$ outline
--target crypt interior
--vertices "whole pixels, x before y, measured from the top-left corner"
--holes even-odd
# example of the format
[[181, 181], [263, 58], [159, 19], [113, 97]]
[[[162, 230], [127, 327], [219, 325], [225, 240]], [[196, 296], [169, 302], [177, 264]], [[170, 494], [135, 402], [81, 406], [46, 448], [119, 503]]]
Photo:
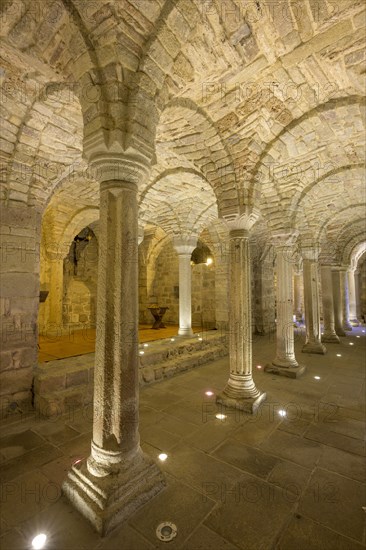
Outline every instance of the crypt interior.
[[365, 61], [365, 0], [3, 0], [0, 4], [1, 176], [1, 259], [0, 476], [1, 480], [0, 549], [96, 550], [169, 548], [187, 550], [360, 550], [366, 547], [365, 374], [366, 308]]

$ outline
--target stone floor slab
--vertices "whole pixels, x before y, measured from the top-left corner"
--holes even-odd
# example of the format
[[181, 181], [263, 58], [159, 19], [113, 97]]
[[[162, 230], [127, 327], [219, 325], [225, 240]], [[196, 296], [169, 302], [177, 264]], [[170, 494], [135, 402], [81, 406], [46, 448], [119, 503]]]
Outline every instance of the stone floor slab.
[[277, 464], [280, 462], [279, 459], [261, 451], [242, 444], [234, 440], [228, 440], [213, 452], [213, 456], [236, 467], [262, 478], [266, 478]]

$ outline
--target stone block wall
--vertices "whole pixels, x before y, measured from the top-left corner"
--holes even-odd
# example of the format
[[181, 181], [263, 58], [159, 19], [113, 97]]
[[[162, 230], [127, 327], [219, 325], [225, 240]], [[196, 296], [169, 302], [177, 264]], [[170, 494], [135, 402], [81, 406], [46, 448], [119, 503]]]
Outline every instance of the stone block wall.
[[359, 284], [360, 300], [360, 304], [361, 316], [363, 316], [365, 320], [366, 318], [366, 258], [363, 263], [359, 266]]
[[31, 404], [33, 395], [32, 390], [33, 372], [37, 362], [37, 342], [38, 336], [37, 321], [39, 302], [40, 235], [41, 215], [37, 209], [19, 205], [7, 207], [3, 205], [0, 210], [0, 245], [1, 249], [0, 308], [1, 338], [0, 365], [0, 391], [1, 409], [3, 414]]

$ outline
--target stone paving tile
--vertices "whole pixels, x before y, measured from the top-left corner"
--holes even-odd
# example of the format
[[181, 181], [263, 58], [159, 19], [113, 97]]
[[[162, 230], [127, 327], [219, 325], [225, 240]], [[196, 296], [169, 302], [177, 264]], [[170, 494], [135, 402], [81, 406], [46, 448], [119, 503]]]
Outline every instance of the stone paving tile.
[[38, 468], [62, 455], [61, 451], [56, 447], [50, 444], [46, 443], [42, 446], [32, 450], [25, 454], [7, 462], [0, 467], [0, 482], [3, 483], [14, 479], [21, 475], [26, 471], [31, 471], [34, 469]]
[[197, 432], [198, 428], [195, 424], [190, 423], [181, 421], [176, 418], [166, 414], [161, 414], [155, 423], [160, 428], [166, 431], [181, 437], [185, 437]]
[[49, 481], [48, 478], [38, 471], [35, 471], [26, 473], [14, 480], [3, 483], [2, 488], [2, 506], [1, 513], [3, 518], [10, 527], [14, 527], [38, 513], [52, 502], [59, 496], [59, 486]]
[[157, 386], [153, 386], [155, 387], [148, 388], [143, 392], [141, 392], [140, 399], [140, 403], [155, 409], [160, 410], [164, 409], [170, 405], [174, 405], [183, 399], [183, 396], [180, 396], [176, 393], [165, 391], [161, 389], [157, 389]]
[[249, 447], [234, 440], [229, 440], [224, 443], [212, 453], [212, 456], [216, 457], [221, 460], [239, 468], [247, 472], [262, 478], [266, 478], [277, 464], [279, 463], [279, 459], [269, 455], [260, 450]]
[[299, 498], [306, 486], [311, 475], [311, 470], [302, 467], [287, 461], [281, 461], [276, 464], [268, 477], [268, 481], [281, 488], [286, 491], [290, 500], [291, 500], [290, 493], [294, 495], [293, 501]]
[[42, 426], [37, 426], [34, 431], [55, 445], [60, 445], [80, 435], [80, 433], [74, 429], [58, 422], [57, 424], [49, 423]]
[[229, 423], [219, 421], [217, 422], [207, 422], [197, 429], [190, 435], [184, 438], [185, 442], [190, 446], [206, 452], [210, 452], [220, 444], [228, 437], [236, 431], [236, 427]]
[[363, 540], [365, 525], [365, 513], [361, 506], [365, 506], [366, 489], [366, 485], [349, 479], [335, 473], [326, 471], [318, 468], [314, 472], [306, 490], [300, 501], [298, 512], [345, 536], [352, 538], [360, 542]]
[[20, 524], [19, 528], [27, 540], [31, 540], [38, 533], [43, 532], [49, 536], [49, 541], [46, 547], [52, 550], [89, 550], [94, 548], [100, 543], [101, 539], [89, 523], [77, 510], [72, 507], [64, 496], [60, 496], [57, 500], [39, 513], [34, 517], [25, 522]]
[[96, 546], [96, 550], [149, 550], [155, 548], [153, 544], [147, 540], [132, 527], [125, 522], [123, 524], [115, 529], [109, 534]]
[[182, 550], [237, 550], [238, 547], [229, 542], [210, 529], [204, 525], [200, 525], [193, 534], [181, 547]]
[[12, 459], [22, 455], [28, 451], [37, 447], [39, 447], [45, 443], [44, 439], [37, 434], [30, 430], [26, 430], [18, 433], [5, 436], [0, 439], [0, 447], [1, 453], [5, 460]]
[[168, 460], [161, 465], [161, 469], [181, 481], [216, 500], [221, 498], [221, 491], [225, 490], [236, 482], [241, 473], [238, 469], [196, 449], [188, 448], [183, 443], [171, 450]]
[[156, 529], [161, 522], [165, 521], [169, 521], [173, 523], [177, 526], [178, 533], [171, 546], [169, 542], [169, 548], [177, 548], [182, 545], [198, 525], [204, 520], [215, 505], [214, 501], [205, 497], [199, 492], [178, 481], [168, 478], [168, 486], [153, 499], [139, 510], [128, 522], [134, 528], [157, 548], [166, 549], [167, 543], [158, 541], [156, 534]]
[[163, 451], [167, 451], [179, 443], [182, 438], [178, 435], [174, 435], [168, 431], [164, 430], [158, 425], [151, 425], [147, 427], [140, 429], [140, 436], [142, 441], [147, 443]]
[[321, 446], [317, 443], [311, 441], [298, 436], [277, 430], [260, 445], [261, 449], [275, 455], [291, 461], [308, 468], [313, 468], [318, 461], [321, 453]]
[[310, 441], [320, 442], [330, 446], [356, 454], [363, 456], [365, 456], [365, 442], [359, 439], [356, 439], [330, 430], [328, 426], [317, 424], [319, 425], [311, 425], [305, 433], [303, 437]]
[[341, 474], [344, 476], [349, 477], [357, 481], [366, 483], [366, 462], [364, 457], [356, 455], [325, 445], [323, 445], [322, 452], [318, 465], [322, 468]]
[[355, 541], [340, 535], [315, 522], [308, 518], [296, 514], [284, 531], [279, 542], [276, 547], [276, 550], [304, 550], [361, 550], [366, 547], [360, 544]]
[[224, 494], [219, 507], [215, 508], [206, 520], [204, 524], [235, 545], [244, 550], [269, 550], [278, 537], [289, 516], [293, 513], [294, 504], [289, 501], [285, 492], [280, 489], [244, 473], [237, 481], [237, 491], [232, 490]]
[[30, 546], [31, 539], [28, 539], [22, 534], [17, 530], [13, 529], [0, 537], [0, 550], [27, 550]]

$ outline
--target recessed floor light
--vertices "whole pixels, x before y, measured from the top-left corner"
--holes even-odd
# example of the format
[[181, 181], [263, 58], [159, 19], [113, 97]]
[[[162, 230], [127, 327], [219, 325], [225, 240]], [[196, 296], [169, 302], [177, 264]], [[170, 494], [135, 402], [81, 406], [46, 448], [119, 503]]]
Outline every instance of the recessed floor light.
[[287, 414], [285, 410], [279, 410], [278, 413], [281, 417], [285, 417]]
[[175, 341], [175, 338], [173, 338], [169, 339], [173, 342]]
[[362, 330], [362, 333], [365, 333], [365, 330]]
[[341, 354], [337, 354], [337, 357], [341, 357]]
[[226, 415], [219, 413], [215, 415], [216, 419], [223, 420], [226, 418]]
[[169, 456], [165, 453], [162, 453], [158, 455], [159, 460], [165, 462], [168, 457]]
[[214, 392], [210, 391], [206, 391], [205, 394], [207, 396], [213, 396], [214, 394]]
[[44, 548], [47, 540], [47, 536], [45, 534], [41, 533], [34, 537], [32, 541], [32, 548], [35, 550], [40, 550]]
[[198, 340], [201, 341], [204, 339], [201, 337], [199, 337]]
[[257, 365], [256, 369], [257, 368], [258, 369], [262, 369], [262, 366], [261, 365]]
[[144, 355], [145, 352], [141, 350], [139, 353], [140, 355]]
[[145, 342], [144, 347], [148, 347], [150, 345], [146, 343]]
[[314, 379], [319, 380], [320, 380], [320, 376], [314, 376]]
[[352, 346], [355, 344], [352, 342], [350, 342], [349, 345]]
[[358, 335], [355, 337], [360, 338], [360, 336]]

